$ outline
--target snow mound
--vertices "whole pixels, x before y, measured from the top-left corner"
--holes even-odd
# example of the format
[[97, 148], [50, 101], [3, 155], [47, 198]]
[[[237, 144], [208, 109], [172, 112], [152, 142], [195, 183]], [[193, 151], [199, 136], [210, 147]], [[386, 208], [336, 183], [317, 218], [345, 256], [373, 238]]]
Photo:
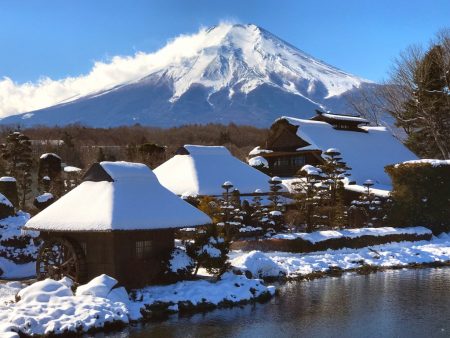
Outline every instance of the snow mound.
[[109, 294], [112, 289], [118, 282], [117, 280], [105, 274], [103, 274], [97, 277], [96, 277], [86, 284], [79, 286], [76, 291], [76, 296], [88, 295], [105, 298]]
[[53, 298], [58, 297], [62, 297], [73, 296], [72, 291], [64, 283], [50, 279], [44, 279], [46, 280], [39, 281], [19, 291], [17, 295], [19, 299], [19, 303], [33, 303], [31, 302], [45, 303], [49, 302]]
[[[47, 279], [35, 283], [20, 290], [18, 294], [19, 301], [0, 309], [0, 322], [9, 324], [0, 327], [0, 336], [12, 335], [15, 331], [28, 335], [43, 335], [86, 332], [90, 329], [103, 327], [108, 324], [116, 322], [128, 323], [129, 319], [127, 306], [128, 300], [128, 295], [124, 288], [120, 288], [110, 291], [110, 286], [115, 279], [103, 275], [86, 284], [90, 287], [84, 287], [87, 291], [74, 295], [69, 287], [71, 281], [67, 279], [58, 281]], [[95, 296], [94, 294], [102, 295], [102, 297]]]
[[285, 271], [281, 267], [266, 256], [262, 252], [258, 251], [251, 251], [251, 252], [243, 254], [231, 260], [231, 265], [235, 268], [244, 271], [249, 271], [253, 277], [260, 278], [275, 277], [279, 277], [285, 275]]

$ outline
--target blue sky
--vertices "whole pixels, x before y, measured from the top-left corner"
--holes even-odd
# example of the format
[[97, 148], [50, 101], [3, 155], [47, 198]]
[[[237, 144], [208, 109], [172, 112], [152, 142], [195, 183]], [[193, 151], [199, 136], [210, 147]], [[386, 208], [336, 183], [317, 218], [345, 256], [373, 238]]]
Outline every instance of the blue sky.
[[450, 1], [438, 0], [431, 1], [401, 0], [296, 1], [290, 0], [229, 0], [225, 1], [203, 0], [105, 1], [101, 0], [53, 1], [34, 1], [0, 0], [0, 78], [7, 76], [17, 83], [35, 81], [43, 76], [59, 79], [69, 76], [76, 76], [89, 72], [96, 60], [104, 61], [115, 55], [132, 55], [137, 51], [152, 52], [165, 45], [167, 40], [183, 33], [194, 33], [202, 26], [211, 26], [223, 20], [230, 20], [242, 23], [255, 23], [312, 55], [350, 73], [378, 82], [386, 77], [391, 63], [401, 50], [413, 43], [427, 43], [436, 31], [450, 24]]

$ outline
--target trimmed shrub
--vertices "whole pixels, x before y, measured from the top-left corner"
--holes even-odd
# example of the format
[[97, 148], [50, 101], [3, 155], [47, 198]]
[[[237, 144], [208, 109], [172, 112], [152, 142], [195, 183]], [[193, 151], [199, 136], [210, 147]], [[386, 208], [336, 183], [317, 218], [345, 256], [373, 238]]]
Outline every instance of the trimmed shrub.
[[433, 165], [432, 163], [420, 162], [418, 163], [405, 163], [386, 167], [385, 170], [391, 177], [393, 185], [392, 198], [392, 206], [387, 218], [387, 222], [391, 225], [397, 227], [424, 226], [432, 230], [435, 235], [450, 230], [450, 165]]
[[0, 180], [0, 193], [4, 195], [13, 205], [14, 207], [18, 207], [19, 205], [18, 194], [17, 183], [15, 179], [16, 178], [8, 177], [1, 177]]

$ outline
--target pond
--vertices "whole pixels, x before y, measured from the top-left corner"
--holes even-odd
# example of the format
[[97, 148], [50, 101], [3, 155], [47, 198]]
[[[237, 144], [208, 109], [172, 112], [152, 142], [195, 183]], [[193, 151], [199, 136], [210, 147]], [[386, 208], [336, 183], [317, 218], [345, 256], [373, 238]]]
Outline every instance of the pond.
[[450, 337], [450, 268], [435, 269], [396, 270], [365, 275], [347, 274], [340, 277], [326, 278], [311, 281], [291, 282], [280, 286], [280, 294], [265, 304], [255, 304], [187, 316], [172, 315], [165, 321], [141, 324], [127, 328], [120, 332], [94, 335], [98, 337], [123, 338], [166, 337], [326, 337]]

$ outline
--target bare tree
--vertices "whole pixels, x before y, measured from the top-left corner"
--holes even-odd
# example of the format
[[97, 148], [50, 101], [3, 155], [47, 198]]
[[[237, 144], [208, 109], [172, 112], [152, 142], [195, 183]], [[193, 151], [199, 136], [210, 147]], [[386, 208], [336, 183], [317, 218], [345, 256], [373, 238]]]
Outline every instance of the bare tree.
[[365, 118], [370, 121], [376, 125], [381, 125], [381, 120], [382, 116], [385, 111], [385, 103], [382, 96], [377, 92], [380, 90], [380, 86], [372, 86], [368, 87], [362, 88], [359, 91], [351, 93], [350, 95], [346, 97], [348, 105], [361, 116]]
[[412, 46], [406, 49], [395, 61], [388, 80], [384, 85], [380, 86], [376, 101], [370, 101], [374, 105], [380, 104], [384, 105], [383, 110], [390, 113], [396, 120], [397, 126], [403, 128], [408, 137], [406, 144], [423, 156], [438, 156], [446, 159], [450, 159], [450, 93], [449, 89], [450, 79], [450, 29], [439, 32], [426, 50], [419, 46]]

